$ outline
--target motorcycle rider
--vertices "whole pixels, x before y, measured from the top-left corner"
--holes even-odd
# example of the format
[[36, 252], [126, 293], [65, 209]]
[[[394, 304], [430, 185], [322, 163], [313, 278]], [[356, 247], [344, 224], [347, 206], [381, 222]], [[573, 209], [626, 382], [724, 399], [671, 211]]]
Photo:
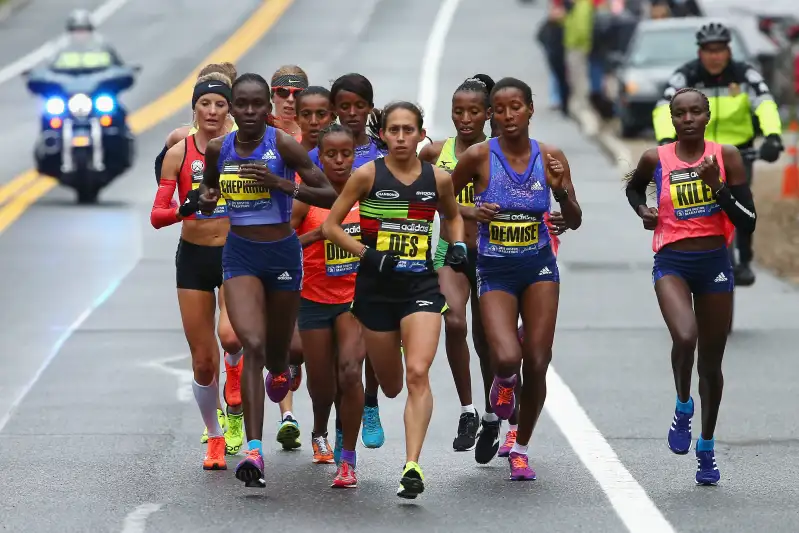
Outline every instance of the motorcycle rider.
[[[756, 134], [754, 120], [756, 119], [765, 139], [760, 148], [759, 158], [769, 162], [776, 162], [783, 148], [781, 137], [782, 127], [777, 105], [762, 75], [751, 64], [733, 59], [730, 48], [731, 34], [728, 28], [718, 23], [711, 23], [701, 27], [696, 36], [698, 48], [698, 58], [687, 63], [676, 70], [669, 81], [663, 95], [653, 111], [653, 123], [656, 139], [660, 145], [675, 142], [676, 138], [668, 103], [678, 90], [687, 87], [699, 89], [708, 99], [711, 114], [705, 135], [706, 140], [733, 145], [742, 150], [752, 148]], [[739, 260], [734, 270], [735, 284], [741, 286], [749, 286], [755, 282], [755, 276], [750, 266], [753, 257], [752, 234], [736, 231]], [[753, 178], [753, 161], [744, 160], [747, 177], [750, 186]]]
[[95, 32], [95, 28], [90, 11], [83, 9], [76, 9], [69, 16], [66, 23], [67, 39], [63, 46], [57, 51], [50, 63], [50, 69], [62, 71], [79, 70], [90, 70], [106, 68], [113, 66], [122, 66], [123, 62], [114, 48], [104, 40], [102, 36]]

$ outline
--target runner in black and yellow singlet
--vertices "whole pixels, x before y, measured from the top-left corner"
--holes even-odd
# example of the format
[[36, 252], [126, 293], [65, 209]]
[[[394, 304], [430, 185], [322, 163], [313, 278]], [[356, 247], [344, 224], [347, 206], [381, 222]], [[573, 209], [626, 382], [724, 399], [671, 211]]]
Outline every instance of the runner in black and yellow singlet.
[[[474, 187], [470, 182], [459, 194], [457, 198], [464, 221], [465, 239], [468, 249], [469, 267], [465, 274], [456, 272], [443, 264], [450, 245], [449, 226], [445, 218], [441, 215], [441, 230], [435, 253], [434, 266], [437, 271], [441, 290], [449, 306], [449, 312], [445, 315], [446, 351], [461, 406], [457, 434], [453, 442], [453, 449], [460, 452], [475, 449], [475, 456], [478, 462], [484, 464], [490, 461], [497, 452], [500, 421], [491, 410], [488, 395], [493, 378], [477, 297], [471, 298], [472, 323], [471, 328], [474, 345], [479, 358], [484, 381], [486, 413], [483, 419], [483, 430], [493, 434], [491, 439], [481, 439], [484, 445], [476, 448], [477, 434], [480, 427], [480, 417], [473, 404], [472, 397], [469, 348], [467, 342], [467, 303], [470, 299], [470, 294], [476, 295], [476, 222], [474, 206]], [[453, 94], [451, 116], [457, 132], [457, 136], [425, 146], [418, 157], [450, 172], [455, 168], [460, 154], [472, 145], [486, 140], [484, 129], [490, 113], [489, 93], [494, 81], [484, 75], [479, 78], [475, 76], [464, 81]]]
[[[414, 498], [424, 490], [424, 478], [418, 460], [432, 413], [432, 398], [428, 373], [437, 349], [441, 326], [441, 320], [431, 320], [430, 313], [446, 312], [445, 299], [439, 291], [437, 276], [433, 268], [431, 241], [436, 206], [448, 219], [450, 235], [455, 244], [448, 253], [445, 264], [464, 271], [467, 266], [466, 246], [463, 242], [463, 222], [452, 189], [452, 182], [448, 172], [418, 160], [415, 149], [424, 135], [421, 110], [407, 102], [398, 102], [388, 106], [381, 115], [381, 131], [389, 151], [387, 157], [365, 164], [351, 176], [332, 208], [322, 228], [326, 238], [350, 253], [361, 257], [352, 311], [362, 324], [367, 353], [382, 389], [387, 397], [395, 397], [403, 388], [403, 376], [409, 389], [405, 413], [406, 429], [406, 459], [398, 494], [402, 498]], [[356, 240], [344, 231], [340, 224], [356, 203], [360, 201], [361, 241]], [[403, 341], [406, 373], [404, 377], [400, 345]]]

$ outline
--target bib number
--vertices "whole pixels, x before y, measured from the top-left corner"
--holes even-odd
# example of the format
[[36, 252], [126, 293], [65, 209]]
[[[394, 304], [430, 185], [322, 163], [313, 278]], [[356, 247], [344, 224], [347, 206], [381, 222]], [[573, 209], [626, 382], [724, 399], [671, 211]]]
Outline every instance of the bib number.
[[676, 219], [685, 220], [701, 217], [710, 216], [719, 211], [720, 207], [713, 196], [711, 188], [701, 180], [695, 168], [672, 170], [669, 175], [669, 189]]
[[470, 181], [461, 191], [458, 195], [457, 200], [459, 204], [468, 207], [474, 207], [474, 184]]
[[430, 222], [422, 220], [382, 220], [377, 238], [376, 247], [378, 251], [389, 251], [396, 252], [400, 259], [394, 271], [407, 272], [422, 272], [427, 270], [427, 260], [432, 226]]
[[[359, 264], [359, 257], [350, 253], [330, 241], [324, 240], [325, 264], [327, 275], [336, 277], [351, 274], [357, 271]], [[344, 232], [360, 241], [360, 223], [351, 223], [342, 225]]]
[[541, 223], [540, 217], [527, 213], [499, 212], [489, 224], [489, 248], [492, 252], [512, 256], [520, 255], [537, 250], [539, 242], [539, 234]]

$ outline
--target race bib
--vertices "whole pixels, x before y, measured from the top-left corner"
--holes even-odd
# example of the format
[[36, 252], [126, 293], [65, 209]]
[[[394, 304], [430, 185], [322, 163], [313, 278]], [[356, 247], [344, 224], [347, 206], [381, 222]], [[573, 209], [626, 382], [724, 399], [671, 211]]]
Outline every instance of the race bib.
[[421, 272], [427, 270], [427, 258], [432, 226], [430, 222], [422, 220], [382, 220], [380, 226], [377, 237], [376, 250], [381, 251], [390, 251], [397, 252], [399, 256], [399, 261], [394, 271], [407, 272]]
[[[326, 272], [328, 276], [343, 276], [357, 272], [359, 264], [359, 257], [348, 252], [332, 242], [325, 240], [324, 244]], [[342, 227], [347, 234], [360, 241], [360, 223], [352, 223], [348, 224], [343, 224]]]
[[467, 207], [474, 207], [474, 184], [470, 181], [461, 191], [457, 196], [457, 200], [459, 204]]
[[542, 222], [540, 217], [529, 213], [515, 212], [501, 212], [496, 214], [494, 218], [489, 224], [489, 251], [508, 256], [521, 255], [533, 251], [537, 251], [539, 240], [539, 229]]
[[227, 162], [224, 166], [220, 176], [220, 186], [221, 194], [230, 208], [239, 211], [256, 211], [270, 209], [272, 205], [271, 193], [268, 189], [254, 180], [242, 178], [238, 175], [240, 163], [236, 162]]
[[711, 215], [721, 210], [713, 195], [711, 188], [700, 179], [695, 167], [686, 169], [674, 170], [669, 173], [669, 184], [671, 197], [675, 215], [677, 219], [684, 220]]
[[[204, 161], [200, 159], [197, 159], [191, 162], [192, 180], [192, 190], [198, 189], [202, 182], [204, 169]], [[205, 219], [222, 218], [227, 217], [227, 206], [224, 198], [220, 198], [212, 215], [205, 215], [198, 211], [195, 215], [195, 219]]]

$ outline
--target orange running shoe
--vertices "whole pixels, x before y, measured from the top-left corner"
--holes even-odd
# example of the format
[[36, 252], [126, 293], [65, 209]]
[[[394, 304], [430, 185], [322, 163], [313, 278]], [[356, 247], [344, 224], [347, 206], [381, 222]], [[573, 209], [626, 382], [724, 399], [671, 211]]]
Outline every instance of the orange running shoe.
[[293, 393], [298, 390], [302, 382], [303, 375], [302, 366], [300, 365], [289, 365], [290, 374], [291, 378], [291, 385], [290, 389]]
[[337, 473], [331, 486], [334, 488], [353, 488], [357, 487], [357, 481], [355, 468], [346, 461], [340, 461], [338, 468]]
[[214, 437], [209, 437], [207, 445], [207, 450], [203, 465], [203, 469], [208, 470], [225, 470], [227, 469], [225, 457], [226, 447], [224, 436], [218, 436]]
[[243, 355], [236, 366], [231, 366], [225, 358], [226, 379], [223, 392], [225, 401], [228, 406], [238, 407], [242, 403], [241, 392], [241, 375], [243, 368]]
[[333, 452], [327, 439], [327, 434], [317, 436], [312, 438], [313, 458], [313, 462], [317, 464], [332, 464], [335, 462]]
[[508, 457], [512, 450], [513, 446], [516, 442], [517, 436], [517, 430], [509, 430], [506, 435], [503, 445], [499, 448], [498, 453], [498, 457]]

